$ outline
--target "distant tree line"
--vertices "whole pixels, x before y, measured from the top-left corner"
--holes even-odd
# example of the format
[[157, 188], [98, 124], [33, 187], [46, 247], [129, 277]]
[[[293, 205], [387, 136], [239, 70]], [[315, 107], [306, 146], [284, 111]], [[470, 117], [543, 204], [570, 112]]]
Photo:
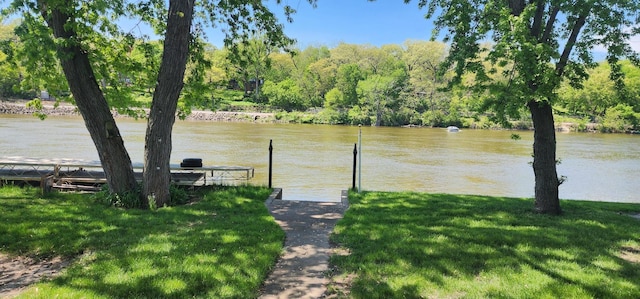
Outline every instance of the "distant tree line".
[[[481, 112], [485, 102], [481, 95], [462, 89], [447, 89], [454, 71], [440, 68], [447, 54], [447, 45], [442, 42], [409, 40], [401, 45], [385, 45], [380, 47], [342, 43], [332, 48], [320, 45], [287, 51], [271, 46], [258, 36], [245, 43], [219, 49], [210, 45], [204, 46], [202, 61], [189, 63], [191, 68], [203, 68], [189, 73], [204, 76], [204, 80], [191, 80], [186, 78], [183, 93], [190, 94], [189, 101], [181, 101], [179, 106], [181, 115], [189, 113], [190, 109], [227, 109], [233, 106], [282, 112], [277, 115], [291, 121], [317, 123], [388, 126], [429, 126], [440, 127], [454, 125], [463, 127], [484, 128], [499, 126], [491, 112]], [[622, 63], [625, 83], [622, 93], [610, 78], [610, 66], [604, 61], [589, 71], [589, 79], [579, 86], [563, 83], [557, 92], [559, 101], [553, 106], [558, 122], [574, 123], [573, 129], [580, 131], [595, 129], [607, 132], [636, 131], [640, 129], [640, 69], [627, 62]], [[0, 25], [0, 96], [4, 98], [17, 98], [32, 99], [40, 96], [40, 90], [46, 90], [53, 96], [63, 100], [69, 96], [60, 67], [43, 61], [40, 69], [25, 69], [21, 63], [22, 57], [29, 57], [14, 32], [22, 29], [18, 21]], [[131, 40], [124, 52], [118, 54], [128, 56], [122, 61], [130, 64], [127, 73], [120, 74], [120, 90], [109, 89], [109, 82], [101, 82], [107, 92], [124, 94], [122, 98], [110, 97], [113, 106], [139, 116], [135, 109], [149, 104], [155, 80], [152, 75], [159, 66], [162, 43]], [[531, 123], [525, 112], [523, 118], [510, 121], [514, 127], [531, 128]], [[122, 88], [135, 89], [137, 97], [125, 96]]]

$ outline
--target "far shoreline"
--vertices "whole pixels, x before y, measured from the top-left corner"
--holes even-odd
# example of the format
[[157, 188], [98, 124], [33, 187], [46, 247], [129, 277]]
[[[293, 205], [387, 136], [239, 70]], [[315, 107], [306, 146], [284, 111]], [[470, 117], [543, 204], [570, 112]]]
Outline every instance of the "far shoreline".
[[[280, 118], [277, 113], [269, 112], [222, 111], [192, 110], [190, 114], [183, 120], [188, 121], [221, 122], [233, 122], [256, 123], [271, 124], [275, 123], [280, 124], [308, 124], [304, 122], [298, 122]], [[42, 110], [26, 106], [29, 100], [17, 99], [0, 99], [0, 114], [15, 115], [33, 115], [36, 113], [41, 113], [47, 116], [80, 116], [76, 106], [66, 102], [58, 102], [52, 101], [42, 100]], [[598, 123], [590, 123], [584, 124], [585, 128], [580, 129], [577, 123], [569, 122], [556, 122], [555, 126], [557, 133], [594, 133], [617, 134], [640, 134], [640, 131], [629, 130], [616, 132], [604, 132], [598, 129]], [[461, 127], [461, 129], [476, 130], [481, 130], [485, 129], [494, 130], [531, 131], [535, 129], [530, 125], [519, 123], [510, 129], [501, 127], [481, 128], [473, 127]], [[129, 118], [134, 119], [134, 117], [129, 115], [119, 113], [116, 109], [112, 109], [113, 118]], [[414, 125], [396, 126], [402, 128], [433, 128], [429, 126]], [[337, 125], [328, 123], [325, 125]], [[148, 112], [148, 108], [143, 110]]]
[[[0, 102], [0, 114], [19, 115], [32, 115], [39, 112], [47, 116], [80, 116], [80, 114], [75, 106], [71, 104], [63, 102], [59, 102], [57, 107], [55, 101], [42, 101], [43, 110], [39, 110], [31, 107], [27, 107], [27, 100], [12, 100], [2, 99]], [[205, 121], [228, 122], [249, 122], [272, 123], [280, 122], [276, 118], [274, 113], [248, 112], [218, 111], [214, 112], [212, 111], [194, 110], [184, 119], [190, 121]], [[134, 117], [119, 113], [115, 109], [111, 111], [115, 118], [132, 118]]]

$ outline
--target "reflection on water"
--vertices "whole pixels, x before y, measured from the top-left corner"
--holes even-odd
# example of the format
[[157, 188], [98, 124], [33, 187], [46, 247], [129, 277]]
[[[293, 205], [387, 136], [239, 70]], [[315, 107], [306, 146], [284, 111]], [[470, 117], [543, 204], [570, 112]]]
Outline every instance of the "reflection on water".
[[[531, 168], [532, 132], [520, 132], [522, 139], [517, 141], [510, 139], [511, 132], [464, 130], [458, 133], [449, 133], [444, 129], [362, 127], [362, 188], [366, 190], [410, 190], [443, 193], [478, 194], [502, 196], [532, 197], [534, 176]], [[206, 165], [239, 165], [256, 167], [256, 175], [252, 183], [266, 186], [268, 175], [268, 140], [273, 140], [274, 186], [284, 188], [284, 199], [337, 200], [340, 196], [340, 191], [351, 186], [352, 178], [353, 148], [358, 139], [359, 127], [177, 121], [174, 129], [172, 163], [179, 163], [183, 158], [194, 157], [203, 158]], [[639, 202], [640, 171], [640, 136], [592, 134], [558, 134], [559, 174], [569, 177], [559, 190], [562, 198], [611, 201]], [[0, 115], [0, 156], [16, 156], [68, 158], [96, 160], [97, 154], [80, 117], [51, 117], [44, 121], [28, 116]], [[119, 118], [118, 124], [132, 160], [142, 162], [146, 122]]]

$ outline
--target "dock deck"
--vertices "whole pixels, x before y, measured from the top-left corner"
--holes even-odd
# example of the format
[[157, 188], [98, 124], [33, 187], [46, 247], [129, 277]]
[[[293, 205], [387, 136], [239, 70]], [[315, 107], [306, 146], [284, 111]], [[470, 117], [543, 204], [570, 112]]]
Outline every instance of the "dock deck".
[[[95, 190], [107, 182], [100, 162], [75, 159], [41, 159], [13, 156], [15, 157], [0, 157], [0, 182], [10, 181], [15, 182], [40, 183], [43, 188], [47, 185], [60, 189], [70, 189]], [[254, 177], [254, 168], [243, 166], [219, 166], [185, 167], [175, 164], [170, 165], [172, 181], [175, 185], [196, 186], [202, 186], [218, 184], [233, 184], [237, 182], [245, 182]], [[143, 163], [132, 163], [137, 181], [142, 181]]]

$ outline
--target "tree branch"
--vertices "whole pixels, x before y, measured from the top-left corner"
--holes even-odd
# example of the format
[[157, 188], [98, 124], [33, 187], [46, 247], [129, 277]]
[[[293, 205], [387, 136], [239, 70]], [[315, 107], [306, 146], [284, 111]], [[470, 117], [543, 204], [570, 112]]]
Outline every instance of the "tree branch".
[[537, 2], [536, 13], [534, 17], [534, 21], [531, 28], [531, 34], [534, 38], [539, 39], [540, 37], [545, 8], [545, 1], [543, 0], [537, 0]]
[[65, 38], [67, 39], [75, 35], [75, 32], [65, 29], [65, 25], [70, 17], [68, 14], [61, 12], [59, 8], [55, 7], [49, 13], [49, 8], [47, 4], [43, 1], [38, 1], [40, 13], [48, 25], [51, 29], [53, 33], [56, 38]]
[[524, 10], [524, 9], [526, 6], [525, 0], [509, 0], [509, 7], [511, 10], [511, 14], [515, 16], [519, 16]]
[[560, 59], [556, 65], [556, 72], [559, 77], [563, 76], [564, 71], [569, 59], [570, 54], [574, 46], [578, 36], [582, 28], [586, 22], [586, 19], [591, 9], [589, 8], [587, 11], [582, 13], [575, 22], [569, 38], [566, 43], [562, 54]]
[[547, 20], [547, 24], [546, 24], [544, 33], [539, 42], [546, 43], [549, 41], [551, 33], [553, 29], [554, 24], [560, 9], [558, 5], [552, 7], [549, 15], [549, 19]]

